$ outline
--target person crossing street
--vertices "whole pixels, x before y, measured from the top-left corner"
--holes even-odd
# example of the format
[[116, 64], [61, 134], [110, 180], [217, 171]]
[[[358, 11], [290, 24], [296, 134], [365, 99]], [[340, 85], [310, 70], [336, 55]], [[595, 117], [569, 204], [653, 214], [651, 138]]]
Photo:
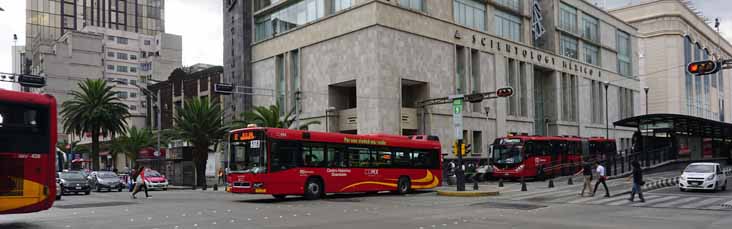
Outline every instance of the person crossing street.
[[596, 168], [598, 179], [598, 180], [595, 184], [595, 185], [592, 196], [594, 196], [600, 183], [602, 183], [603, 186], [607, 194], [603, 197], [610, 197], [609, 189], [608, 188], [606, 184], [607, 177], [605, 167], [600, 164], [599, 161], [596, 161], [595, 164], [597, 168]]
[[633, 184], [629, 201], [633, 202], [634, 200], [635, 194], [637, 193], [640, 200], [640, 202], [645, 202], [642, 191], [642, 187], [644, 184], [642, 173], [642, 169], [640, 163], [637, 161], [633, 161], [632, 164], [632, 178]]
[[581, 174], [583, 175], [583, 187], [580, 193], [580, 196], [584, 197], [585, 191], [589, 193], [592, 189], [593, 172], [591, 163], [584, 160], [583, 164], [583, 168], [577, 173], [574, 176]]

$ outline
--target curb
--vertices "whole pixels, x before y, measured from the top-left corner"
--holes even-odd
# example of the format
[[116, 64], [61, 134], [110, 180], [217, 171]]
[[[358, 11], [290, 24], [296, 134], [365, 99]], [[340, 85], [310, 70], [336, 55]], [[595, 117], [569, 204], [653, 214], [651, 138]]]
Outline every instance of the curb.
[[438, 190], [436, 194], [442, 196], [463, 197], [470, 197], [489, 196], [497, 196], [499, 195], [499, 191], [444, 191]]
[[644, 185], [643, 190], [644, 191], [649, 191], [662, 188], [678, 185], [678, 183], [679, 177], [677, 176], [675, 177], [669, 178], [665, 178], [648, 183]]

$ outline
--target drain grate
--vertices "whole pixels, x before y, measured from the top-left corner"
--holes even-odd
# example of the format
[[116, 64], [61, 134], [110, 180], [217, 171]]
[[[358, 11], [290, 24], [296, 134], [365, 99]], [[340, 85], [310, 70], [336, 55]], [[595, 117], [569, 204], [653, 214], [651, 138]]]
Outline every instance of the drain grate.
[[492, 208], [508, 209], [523, 210], [532, 210], [546, 207], [548, 206], [542, 205], [526, 204], [514, 203], [510, 203], [490, 202], [483, 202], [485, 203], [480, 203], [472, 204], [471, 206], [485, 207]]
[[102, 203], [98, 203], [80, 204], [60, 205], [53, 206], [57, 208], [68, 209], [86, 208], [103, 207], [118, 206], [136, 204], [132, 202], [106, 202]]

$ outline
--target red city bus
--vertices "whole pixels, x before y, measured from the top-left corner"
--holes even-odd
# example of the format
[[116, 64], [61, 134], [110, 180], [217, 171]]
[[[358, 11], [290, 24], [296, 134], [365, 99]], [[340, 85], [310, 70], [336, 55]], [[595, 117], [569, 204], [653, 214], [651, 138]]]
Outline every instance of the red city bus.
[[429, 189], [439, 186], [442, 178], [440, 144], [438, 138], [431, 136], [358, 135], [272, 128], [248, 128], [230, 131], [230, 163], [231, 171], [227, 177], [228, 184], [226, 191], [233, 193], [269, 194], [280, 200], [287, 195], [303, 195], [308, 199], [317, 199], [328, 193], [341, 193], [391, 191], [403, 194], [416, 189]]
[[[601, 159], [615, 152], [615, 143], [614, 139], [594, 138], [564, 137], [544, 136], [510, 136], [496, 139], [492, 147], [493, 150], [492, 155], [493, 173], [495, 177], [511, 178], [530, 177], [541, 179], [548, 177], [569, 175], [578, 172], [581, 168], [582, 157], [589, 158]], [[602, 158], [598, 157], [603, 154]]]
[[55, 164], [57, 129], [56, 101], [52, 96], [4, 90], [0, 89], [0, 214], [26, 213], [46, 210], [52, 206], [56, 192], [55, 179]]

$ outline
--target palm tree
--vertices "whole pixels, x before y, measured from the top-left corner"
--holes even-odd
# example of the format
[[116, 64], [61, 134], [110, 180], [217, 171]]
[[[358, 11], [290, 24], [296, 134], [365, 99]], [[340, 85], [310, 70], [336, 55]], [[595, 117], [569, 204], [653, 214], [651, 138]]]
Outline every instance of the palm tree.
[[227, 132], [227, 128], [222, 124], [222, 111], [220, 107], [217, 103], [213, 103], [208, 99], [203, 99], [196, 97], [186, 101], [184, 106], [176, 108], [176, 116], [174, 117], [175, 125], [175, 131], [179, 138], [192, 144], [194, 168], [196, 176], [196, 185], [201, 186], [206, 186], [205, 172], [206, 164], [208, 157], [209, 147], [219, 139], [223, 138]]
[[88, 79], [78, 84], [79, 90], [75, 90], [70, 93], [71, 99], [62, 104], [61, 114], [64, 122], [64, 130], [68, 133], [79, 135], [90, 132], [92, 140], [91, 155], [93, 159], [93, 169], [98, 171], [99, 163], [98, 153], [100, 148], [99, 135], [110, 136], [114, 136], [125, 132], [127, 123], [126, 119], [129, 115], [128, 106], [121, 102], [116, 93], [111, 90], [114, 87], [106, 85], [106, 81], [99, 79]]
[[[268, 107], [262, 106], [254, 107], [253, 111], [241, 113], [243, 120], [239, 120], [233, 121], [233, 126], [238, 127], [243, 127], [249, 124], [255, 124], [261, 127], [286, 128], [291, 128], [296, 120], [295, 109], [290, 110], [283, 118], [280, 114], [281, 109], [279, 103]], [[309, 126], [315, 124], [321, 124], [316, 120], [314, 121], [309, 121], [296, 128], [299, 129], [305, 129]]]
[[133, 127], [127, 131], [127, 135], [125, 135], [115, 138], [110, 146], [110, 151], [114, 154], [122, 153], [126, 155], [128, 159], [130, 159], [132, 163], [129, 167], [133, 168], [138, 155], [138, 152], [145, 147], [149, 147], [155, 144], [153, 140], [153, 136], [152, 132], [148, 129], [141, 129]]

